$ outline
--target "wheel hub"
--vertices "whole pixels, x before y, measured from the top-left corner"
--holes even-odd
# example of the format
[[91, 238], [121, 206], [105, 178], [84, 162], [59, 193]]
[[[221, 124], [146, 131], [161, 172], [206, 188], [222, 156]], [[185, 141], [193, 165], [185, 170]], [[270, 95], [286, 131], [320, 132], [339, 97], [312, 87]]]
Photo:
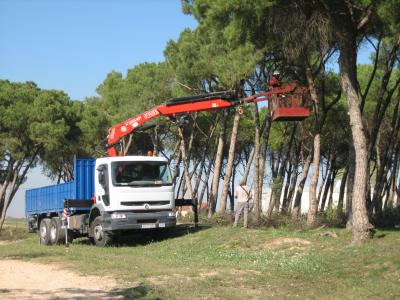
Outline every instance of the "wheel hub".
[[102, 240], [103, 236], [103, 230], [101, 225], [96, 225], [94, 229], [94, 236], [96, 240]]
[[40, 234], [42, 238], [46, 238], [47, 232], [46, 228], [44, 227], [46, 226], [42, 226], [40, 229]]
[[53, 226], [51, 226], [50, 231], [50, 236], [52, 240], [55, 240], [56, 238], [56, 228]]

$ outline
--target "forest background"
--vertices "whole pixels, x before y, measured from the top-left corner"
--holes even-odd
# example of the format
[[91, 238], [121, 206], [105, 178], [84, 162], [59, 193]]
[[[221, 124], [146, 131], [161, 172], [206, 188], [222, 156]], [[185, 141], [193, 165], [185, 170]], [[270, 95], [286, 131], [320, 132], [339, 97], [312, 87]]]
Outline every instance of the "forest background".
[[[372, 236], [374, 226], [398, 212], [400, 193], [399, 162], [400, 158], [399, 67], [400, 28], [399, 3], [395, 1], [235, 1], [184, 0], [182, 4], [183, 13], [192, 15], [198, 22], [197, 28], [183, 30], [178, 39], [168, 41], [164, 50], [165, 60], [157, 63], [141, 63], [128, 70], [126, 77], [119, 72], [111, 72], [97, 89], [98, 96], [75, 102], [63, 91], [41, 89], [33, 82], [17, 83], [4, 80], [0, 81], [0, 147], [1, 159], [0, 224], [4, 220], [6, 211], [31, 168], [40, 164], [48, 175], [58, 182], [70, 180], [72, 155], [100, 157], [106, 154], [105, 139], [109, 127], [144, 111], [173, 97], [200, 94], [224, 90], [235, 90], [240, 98], [266, 89], [266, 82], [273, 70], [279, 70], [287, 82], [296, 81], [309, 87], [312, 103], [312, 116], [302, 122], [272, 122], [267, 107], [247, 106], [243, 117], [234, 109], [191, 115], [181, 133], [173, 123], [160, 118], [154, 131], [130, 136], [122, 143], [126, 154], [144, 153], [150, 146], [156, 154], [167, 156], [174, 168], [178, 195], [205, 200], [208, 218], [213, 218], [218, 204], [221, 212], [233, 211], [233, 186], [243, 176], [255, 190], [253, 223], [255, 227], [277, 214], [289, 215], [295, 222], [302, 222], [300, 202], [306, 179], [309, 185], [309, 208], [305, 220], [307, 226], [317, 226], [319, 215], [331, 210], [343, 217], [353, 234], [353, 243], [360, 243]], [[370, 64], [357, 65], [357, 53], [365, 44], [372, 49]], [[261, 194], [267, 183], [272, 189], [269, 208], [265, 215], [261, 211]], [[333, 207], [332, 190], [337, 179], [341, 179], [338, 207]], [[340, 68], [328, 68], [336, 60]], [[180, 167], [186, 171], [175, 172]]]

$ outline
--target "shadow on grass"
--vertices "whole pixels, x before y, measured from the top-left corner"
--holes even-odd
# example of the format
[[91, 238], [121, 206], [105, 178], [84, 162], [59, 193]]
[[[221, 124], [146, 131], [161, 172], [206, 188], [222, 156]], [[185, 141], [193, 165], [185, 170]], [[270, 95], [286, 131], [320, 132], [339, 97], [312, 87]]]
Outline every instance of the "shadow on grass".
[[[125, 233], [115, 238], [115, 242], [111, 245], [115, 247], [130, 246], [145, 245], [151, 243], [177, 238], [184, 236], [188, 234], [195, 233], [201, 231], [206, 230], [212, 227], [207, 225], [200, 225], [196, 227], [192, 225], [184, 224], [180, 224], [175, 227], [163, 229], [154, 229], [142, 230], [133, 232]], [[76, 240], [75, 239], [74, 244], [86, 245], [90, 245], [91, 241], [86, 238], [82, 239]]]
[[159, 292], [155, 289], [147, 285], [141, 285], [135, 287], [123, 289], [118, 289], [113, 291], [108, 294], [109, 297], [114, 297], [116, 298], [121, 297], [125, 299], [148, 299], [161, 300], [162, 298]]
[[7, 255], [6, 258], [9, 259], [21, 260], [26, 259], [34, 259], [38, 258], [47, 257], [56, 256], [56, 254], [45, 252], [34, 252], [30, 253], [16, 254], [11, 255]]
[[50, 297], [52, 299], [87, 299], [85, 298], [94, 299], [151, 299], [155, 300], [162, 299], [159, 292], [151, 286], [141, 284], [137, 286], [128, 288], [120, 288], [109, 291], [80, 288], [63, 288], [51, 290], [45, 289], [44, 290], [38, 289], [28, 289], [20, 288], [16, 289], [8, 288], [4, 288], [0, 289], [0, 297], [8, 299], [32, 299], [33, 294], [37, 299]]

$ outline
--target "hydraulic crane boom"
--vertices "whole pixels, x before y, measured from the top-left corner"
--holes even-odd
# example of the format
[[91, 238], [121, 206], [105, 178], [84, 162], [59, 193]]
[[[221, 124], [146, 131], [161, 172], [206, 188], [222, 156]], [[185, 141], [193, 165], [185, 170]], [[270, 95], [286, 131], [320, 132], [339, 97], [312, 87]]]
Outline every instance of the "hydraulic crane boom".
[[292, 106], [294, 103], [294, 95], [301, 96], [307, 95], [307, 89], [304, 87], [300, 87], [296, 84], [292, 83], [281, 87], [273, 87], [271, 90], [240, 99], [237, 99], [233, 91], [220, 92], [203, 95], [171, 99], [147, 111], [110, 128], [108, 138], [108, 153], [110, 157], [118, 156], [118, 152], [116, 146], [120, 143], [122, 138], [130, 134], [139, 128], [145, 123], [159, 116], [175, 117], [184, 114], [189, 114], [194, 112], [207, 111], [226, 108], [243, 104], [264, 101], [275, 101], [280, 99], [283, 94], [285, 97], [291, 96]]

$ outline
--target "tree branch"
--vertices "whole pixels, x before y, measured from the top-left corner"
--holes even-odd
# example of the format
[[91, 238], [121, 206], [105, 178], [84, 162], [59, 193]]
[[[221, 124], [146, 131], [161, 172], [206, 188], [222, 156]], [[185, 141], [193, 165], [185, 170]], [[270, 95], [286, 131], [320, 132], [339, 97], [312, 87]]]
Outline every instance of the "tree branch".
[[357, 26], [357, 30], [358, 32], [362, 32], [368, 23], [371, 17], [372, 13], [372, 9], [368, 9], [366, 14], [361, 20], [358, 24]]

